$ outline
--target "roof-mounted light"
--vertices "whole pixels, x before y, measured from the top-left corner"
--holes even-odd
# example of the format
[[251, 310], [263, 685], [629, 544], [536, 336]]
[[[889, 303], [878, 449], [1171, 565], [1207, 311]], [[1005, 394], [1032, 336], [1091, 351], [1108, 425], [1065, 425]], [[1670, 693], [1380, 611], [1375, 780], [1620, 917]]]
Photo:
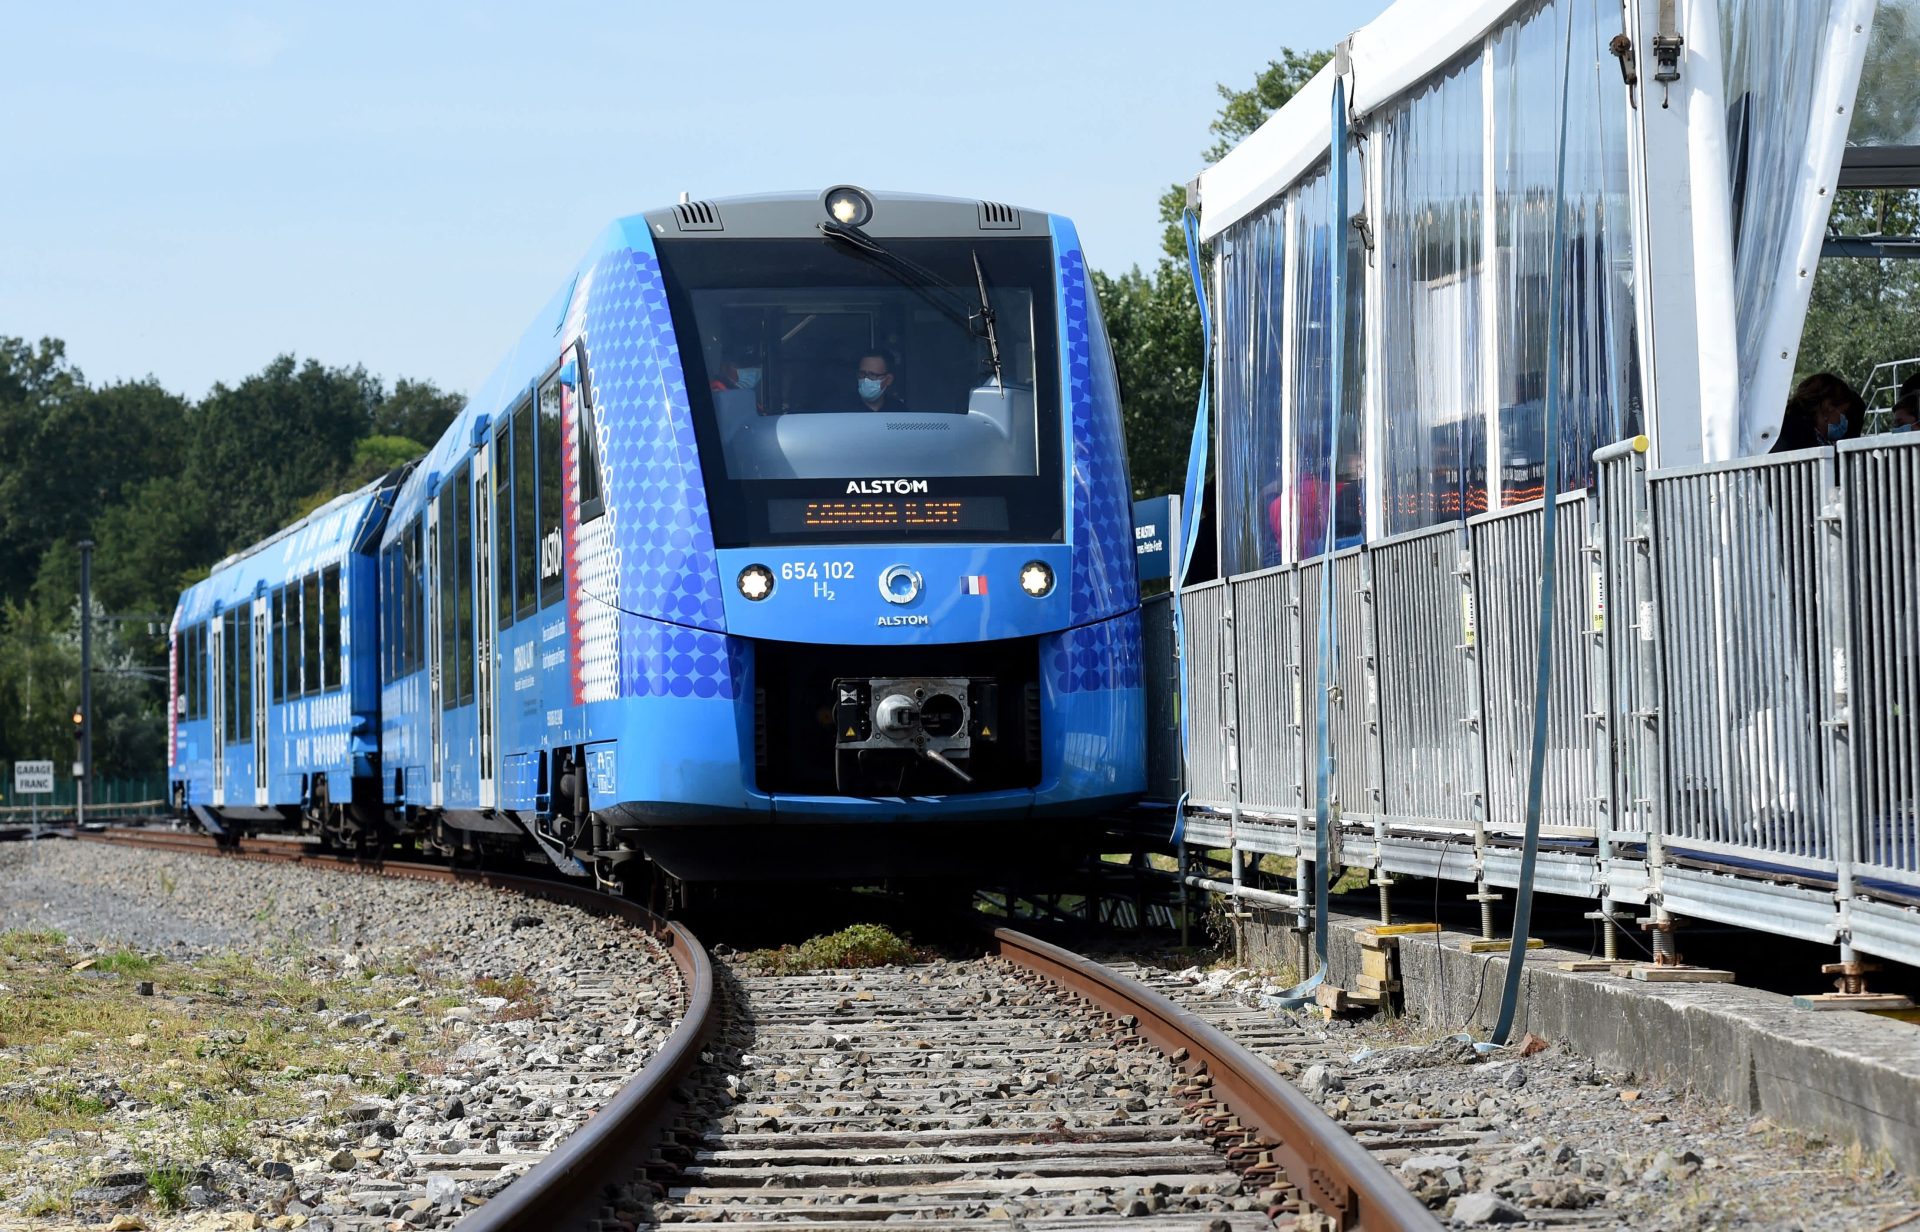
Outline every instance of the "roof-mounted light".
[[853, 185], [838, 185], [827, 190], [821, 199], [829, 219], [846, 226], [862, 227], [871, 219], [873, 210], [872, 201], [865, 191]]

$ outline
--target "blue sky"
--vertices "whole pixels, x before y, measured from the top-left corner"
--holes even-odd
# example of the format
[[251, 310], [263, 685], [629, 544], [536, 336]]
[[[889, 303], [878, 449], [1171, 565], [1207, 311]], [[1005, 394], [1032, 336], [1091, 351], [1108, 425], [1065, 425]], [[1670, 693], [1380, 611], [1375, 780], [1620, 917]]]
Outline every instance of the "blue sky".
[[472, 392], [607, 220], [678, 199], [857, 182], [873, 187], [991, 198], [1073, 215], [1093, 266], [1114, 271], [1158, 257], [1157, 193], [1196, 170], [1221, 81], [1243, 86], [1281, 47], [1324, 48], [1380, 12], [1386, 1], [1212, 0], [1190, 3], [860, 5], [743, 3], [476, 5], [387, 4], [12, 5], [0, 20], [0, 335], [60, 337], [92, 381], [151, 376], [189, 397], [252, 373], [282, 351]]

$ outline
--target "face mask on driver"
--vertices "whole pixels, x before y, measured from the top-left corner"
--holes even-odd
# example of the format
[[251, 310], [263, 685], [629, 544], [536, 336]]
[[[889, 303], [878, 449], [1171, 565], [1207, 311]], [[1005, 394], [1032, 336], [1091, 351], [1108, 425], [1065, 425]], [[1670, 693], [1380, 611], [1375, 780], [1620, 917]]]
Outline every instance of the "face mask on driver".
[[1848, 423], [1844, 418], [1829, 425], [1828, 432], [1829, 440], [1838, 441], [1846, 437], [1848, 429]]
[[740, 389], [751, 390], [756, 389], [761, 377], [761, 369], [757, 367], [741, 367], [736, 369], [737, 384]]
[[880, 399], [884, 389], [883, 378], [861, 377], [858, 383], [859, 396], [865, 401], [876, 401]]

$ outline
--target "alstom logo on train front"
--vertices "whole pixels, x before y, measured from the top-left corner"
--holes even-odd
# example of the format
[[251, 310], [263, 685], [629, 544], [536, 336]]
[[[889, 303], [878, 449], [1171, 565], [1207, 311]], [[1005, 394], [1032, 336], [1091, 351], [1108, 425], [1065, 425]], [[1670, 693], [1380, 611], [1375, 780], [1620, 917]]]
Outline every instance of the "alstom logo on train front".
[[854, 480], [847, 483], [846, 494], [870, 495], [893, 494], [924, 494], [930, 492], [929, 481], [925, 479], [881, 479], [877, 480]]

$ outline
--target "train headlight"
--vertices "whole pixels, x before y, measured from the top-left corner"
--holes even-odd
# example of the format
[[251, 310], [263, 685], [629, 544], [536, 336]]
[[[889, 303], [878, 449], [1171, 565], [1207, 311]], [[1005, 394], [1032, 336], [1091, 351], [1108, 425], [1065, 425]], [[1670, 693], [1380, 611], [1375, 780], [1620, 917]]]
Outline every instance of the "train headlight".
[[774, 590], [774, 575], [768, 567], [758, 564], [752, 564], [741, 570], [737, 578], [737, 585], [740, 592], [746, 599], [757, 602], [766, 599]]
[[1054, 573], [1048, 565], [1041, 561], [1033, 561], [1025, 565], [1021, 570], [1019, 579], [1021, 588], [1029, 595], [1037, 598], [1045, 596], [1051, 592], [1055, 584]]
[[827, 190], [822, 199], [828, 216], [836, 222], [847, 226], [863, 227], [872, 217], [872, 202], [864, 191], [852, 185], [839, 185]]

